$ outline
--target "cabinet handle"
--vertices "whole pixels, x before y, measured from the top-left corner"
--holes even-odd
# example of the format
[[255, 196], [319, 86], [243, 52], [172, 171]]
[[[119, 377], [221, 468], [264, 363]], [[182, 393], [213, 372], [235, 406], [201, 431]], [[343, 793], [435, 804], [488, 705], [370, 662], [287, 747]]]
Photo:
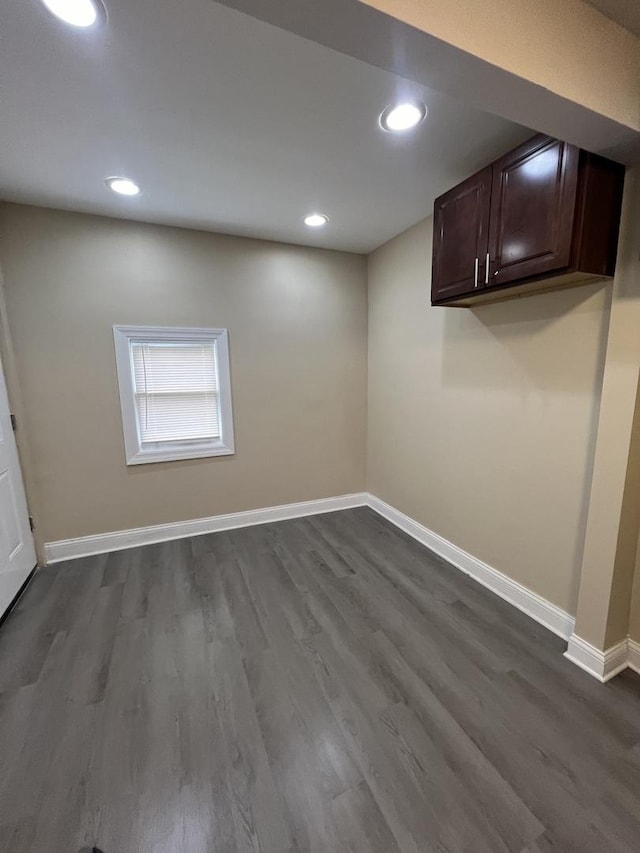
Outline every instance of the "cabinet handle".
[[479, 260], [477, 256], [475, 259], [474, 287], [475, 288], [479, 287], [478, 286], [478, 280], [479, 264]]
[[485, 270], [485, 285], [488, 285], [489, 280], [490, 260], [490, 254], [488, 251], [486, 255]]

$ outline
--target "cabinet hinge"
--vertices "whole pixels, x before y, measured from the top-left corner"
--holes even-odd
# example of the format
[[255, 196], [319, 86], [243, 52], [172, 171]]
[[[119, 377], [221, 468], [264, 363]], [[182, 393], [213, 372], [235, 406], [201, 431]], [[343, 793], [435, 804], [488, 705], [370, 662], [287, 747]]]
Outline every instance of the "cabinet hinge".
[[34, 520], [32, 516], [29, 516], [28, 518], [30, 529], [33, 532], [35, 528], [35, 525]]
[[15, 414], [11, 413], [10, 416], [11, 424], [13, 431], [17, 431], [17, 423]]

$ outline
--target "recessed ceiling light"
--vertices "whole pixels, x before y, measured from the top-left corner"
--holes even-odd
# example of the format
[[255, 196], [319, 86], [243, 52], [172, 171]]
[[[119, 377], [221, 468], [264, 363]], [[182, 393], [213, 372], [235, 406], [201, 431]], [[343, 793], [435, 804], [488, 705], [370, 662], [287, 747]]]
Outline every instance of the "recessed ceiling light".
[[127, 196], [137, 196], [141, 191], [139, 185], [129, 178], [123, 177], [111, 177], [105, 180], [105, 184], [115, 193]]
[[325, 225], [329, 220], [328, 216], [318, 213], [314, 213], [307, 215], [304, 219], [304, 223], [308, 226], [314, 228], [321, 227]]
[[85, 28], [89, 27], [95, 24], [100, 17], [105, 17], [105, 13], [104, 8], [98, 0], [41, 0], [49, 11], [64, 22], [76, 27]]
[[379, 123], [383, 130], [391, 132], [401, 132], [406, 131], [414, 127], [424, 120], [427, 114], [427, 108], [423, 103], [417, 102], [402, 102], [404, 103], [395, 104], [388, 106], [382, 113], [379, 118]]

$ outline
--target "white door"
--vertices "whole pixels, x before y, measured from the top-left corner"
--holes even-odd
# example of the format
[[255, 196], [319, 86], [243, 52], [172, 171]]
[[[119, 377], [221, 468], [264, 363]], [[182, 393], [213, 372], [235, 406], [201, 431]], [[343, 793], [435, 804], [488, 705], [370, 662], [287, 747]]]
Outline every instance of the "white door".
[[4, 374], [0, 363], [0, 616], [4, 613], [37, 562], [16, 444], [12, 427], [10, 411]]

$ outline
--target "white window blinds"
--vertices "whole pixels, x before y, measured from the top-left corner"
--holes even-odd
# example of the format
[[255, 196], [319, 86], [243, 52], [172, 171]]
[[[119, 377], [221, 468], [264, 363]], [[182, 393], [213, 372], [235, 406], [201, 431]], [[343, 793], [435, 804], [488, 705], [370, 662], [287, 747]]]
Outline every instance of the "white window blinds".
[[136, 413], [140, 442], [143, 446], [165, 442], [198, 442], [221, 439], [220, 395], [216, 346], [216, 341], [174, 341], [160, 342], [131, 340], [130, 346]]

